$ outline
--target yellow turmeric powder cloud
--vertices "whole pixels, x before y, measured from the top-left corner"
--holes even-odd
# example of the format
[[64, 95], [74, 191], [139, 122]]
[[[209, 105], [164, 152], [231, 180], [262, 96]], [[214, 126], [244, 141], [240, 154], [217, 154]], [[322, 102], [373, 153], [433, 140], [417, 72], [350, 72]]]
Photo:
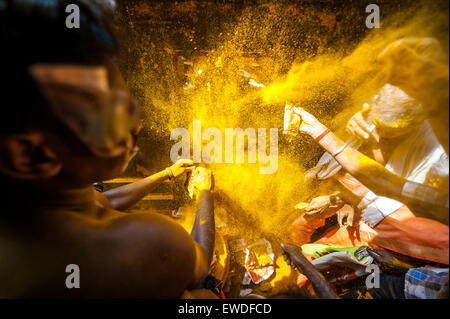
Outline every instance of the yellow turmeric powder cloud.
[[[352, 44], [338, 41], [345, 36], [345, 12], [342, 16], [344, 21], [338, 21], [336, 12], [311, 6], [300, 8], [293, 3], [269, 2], [243, 8], [234, 19], [208, 38], [209, 50], [195, 47], [190, 57], [184, 57], [169, 36], [170, 25], [160, 29], [162, 39], [159, 43], [141, 33], [134, 44], [134, 53], [139, 55], [140, 70], [131, 70], [127, 80], [133, 90], [140, 92], [139, 98], [143, 107], [144, 125], [158, 141], [169, 146], [175, 143], [169, 139], [171, 130], [181, 127], [187, 128], [192, 134], [192, 120], [201, 120], [202, 128], [215, 127], [224, 132], [224, 128], [279, 128], [280, 134], [282, 129], [284, 104], [286, 100], [297, 106], [302, 106], [339, 133], [343, 132], [348, 117], [359, 109], [364, 102], [384, 84], [386, 74], [374, 60], [384, 47], [394, 40], [407, 36], [448, 36], [448, 13], [436, 9], [427, 1], [393, 15], [382, 15], [380, 29], [367, 30], [361, 21], [361, 27], [366, 37]], [[278, 169], [274, 175], [261, 175], [257, 164], [214, 164], [216, 188], [238, 202], [246, 214], [256, 217], [263, 231], [281, 234], [286, 233], [286, 223], [296, 204], [304, 200], [310, 190], [303, 177], [303, 172], [313, 164], [322, 151], [305, 137], [294, 139], [295, 145], [290, 144], [284, 137], [280, 137]], [[135, 8], [127, 7], [128, 14], [145, 14], [153, 19], [157, 9], [148, 4], [136, 4]], [[201, 6], [192, 2], [181, 2], [174, 5], [183, 12], [192, 12], [192, 7]], [[154, 141], [140, 141], [142, 149], [149, 148], [148, 158], [154, 158]], [[310, 28], [299, 35], [292, 32], [293, 24], [302, 23]], [[186, 70], [183, 80], [178, 79], [179, 64]], [[196, 32], [186, 32], [183, 36], [193, 42]], [[132, 24], [126, 27], [138, 28]], [[441, 30], [446, 25], [447, 31]]]

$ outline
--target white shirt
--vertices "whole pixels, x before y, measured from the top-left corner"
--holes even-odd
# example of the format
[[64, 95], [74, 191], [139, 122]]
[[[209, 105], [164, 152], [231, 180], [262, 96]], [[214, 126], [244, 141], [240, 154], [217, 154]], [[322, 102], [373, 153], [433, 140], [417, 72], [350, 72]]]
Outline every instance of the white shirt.
[[[445, 151], [437, 139], [428, 121], [425, 121], [420, 128], [395, 148], [385, 167], [390, 171], [410, 181], [422, 184], [431, 184], [432, 179], [445, 177], [449, 175], [449, 160]], [[361, 201], [357, 206], [362, 212], [362, 220], [373, 228], [387, 216], [400, 208], [403, 204], [395, 200], [375, 195], [373, 192], [369, 192]]]

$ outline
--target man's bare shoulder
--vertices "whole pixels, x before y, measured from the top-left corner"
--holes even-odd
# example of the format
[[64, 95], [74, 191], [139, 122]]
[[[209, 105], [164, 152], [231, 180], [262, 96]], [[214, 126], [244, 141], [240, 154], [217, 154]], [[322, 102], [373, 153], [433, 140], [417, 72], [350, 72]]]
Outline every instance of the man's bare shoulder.
[[124, 213], [108, 209], [100, 208], [102, 218], [96, 218], [96, 214], [87, 216], [71, 212], [62, 213], [59, 221], [53, 224], [60, 228], [56, 235], [66, 246], [68, 262], [79, 265], [84, 279], [80, 294], [87, 297], [152, 298], [175, 298], [181, 295], [194, 279], [196, 260], [196, 250], [195, 243], [182, 226], [162, 214], [145, 212], [141, 213]]
[[[108, 293], [116, 292], [120, 296], [147, 297], [178, 297], [193, 280], [196, 258], [195, 244], [188, 233], [178, 224], [167, 217], [160, 214], [144, 212], [120, 215], [106, 220], [95, 228], [101, 230], [97, 233], [92, 234], [93, 238], [89, 243], [91, 252], [97, 256], [102, 256], [102, 261], [107, 261], [108, 273], [111, 277], [109, 281], [114, 282], [115, 276], [123, 284], [121, 288], [111, 287]], [[93, 268], [102, 267], [98, 263]], [[94, 262], [99, 259], [93, 258]]]
[[[37, 234], [25, 239], [11, 232], [7, 242], [0, 242], [0, 251], [5, 252], [7, 248], [11, 252], [8, 256], [9, 262], [5, 266], [10, 272], [14, 269], [17, 278], [22, 278], [23, 283], [17, 292], [0, 291], [0, 295], [9, 296], [47, 296], [48, 291], [56, 291], [59, 297], [140, 298], [178, 298], [193, 281], [196, 261], [196, 251], [195, 244], [188, 233], [178, 224], [167, 217], [154, 213], [133, 213], [107, 212], [108, 218], [95, 218], [72, 212], [59, 212], [53, 220], [47, 220], [40, 226], [45, 226], [45, 238]], [[69, 264], [75, 264], [79, 266], [82, 280], [80, 289], [65, 289], [65, 267]], [[20, 265], [28, 265], [32, 262], [34, 266], [31, 272], [22, 271]], [[33, 280], [25, 280], [25, 274]], [[15, 282], [14, 278], [2, 278]], [[53, 288], [48, 290], [47, 286]]]

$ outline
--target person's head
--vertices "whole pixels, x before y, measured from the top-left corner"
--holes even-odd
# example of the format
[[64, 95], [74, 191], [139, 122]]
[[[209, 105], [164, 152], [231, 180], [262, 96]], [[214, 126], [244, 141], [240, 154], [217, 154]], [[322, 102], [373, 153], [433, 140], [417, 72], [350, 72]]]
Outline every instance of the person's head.
[[[126, 165], [133, 150], [134, 142], [131, 133], [138, 125], [138, 109], [128, 91], [115, 63], [118, 47], [112, 25], [112, 13], [108, 10], [112, 1], [90, 0], [0, 0], [0, 40], [3, 46], [0, 51], [2, 99], [2, 113], [0, 117], [0, 178], [17, 183], [50, 183], [58, 185], [88, 185], [96, 181], [109, 179], [121, 173]], [[79, 28], [69, 28], [67, 24], [77, 18], [79, 8]]]
[[375, 124], [378, 135], [383, 138], [396, 138], [407, 135], [419, 127], [423, 122], [425, 118], [421, 105], [414, 99], [410, 97], [404, 92], [397, 87], [387, 84], [372, 98], [370, 105], [370, 112], [373, 124]]

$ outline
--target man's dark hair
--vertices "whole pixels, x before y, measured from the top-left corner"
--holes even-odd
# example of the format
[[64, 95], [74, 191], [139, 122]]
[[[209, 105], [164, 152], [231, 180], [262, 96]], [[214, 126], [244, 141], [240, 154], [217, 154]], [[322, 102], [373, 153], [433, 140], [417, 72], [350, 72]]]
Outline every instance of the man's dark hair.
[[[1, 99], [0, 134], [21, 132], [30, 126], [30, 122], [36, 122], [47, 113], [46, 102], [39, 92], [28, 71], [31, 64], [38, 63], [62, 63], [92, 65], [100, 65], [117, 54], [118, 44], [112, 28], [112, 14], [100, 0], [0, 0], [0, 39], [1, 43], [0, 56]], [[78, 6], [80, 10], [80, 28], [67, 28], [66, 20], [70, 13], [66, 12], [66, 8], [70, 3]]]

